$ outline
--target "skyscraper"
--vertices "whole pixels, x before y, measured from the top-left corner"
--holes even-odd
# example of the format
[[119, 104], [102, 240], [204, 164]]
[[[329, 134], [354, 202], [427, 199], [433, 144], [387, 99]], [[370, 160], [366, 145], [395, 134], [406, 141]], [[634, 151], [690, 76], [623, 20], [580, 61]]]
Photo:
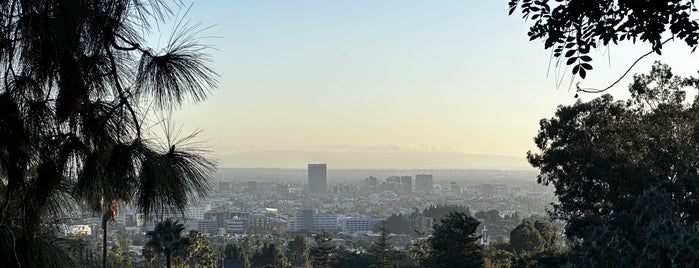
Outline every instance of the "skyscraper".
[[426, 192], [431, 193], [433, 188], [433, 179], [431, 174], [420, 174], [415, 176], [415, 190], [418, 192]]
[[325, 193], [327, 188], [326, 183], [326, 164], [308, 164], [308, 181], [309, 189], [310, 193]]
[[403, 192], [408, 193], [412, 192], [412, 186], [413, 188], [412, 180], [412, 176], [402, 176], [400, 177], [401, 183], [401, 188]]

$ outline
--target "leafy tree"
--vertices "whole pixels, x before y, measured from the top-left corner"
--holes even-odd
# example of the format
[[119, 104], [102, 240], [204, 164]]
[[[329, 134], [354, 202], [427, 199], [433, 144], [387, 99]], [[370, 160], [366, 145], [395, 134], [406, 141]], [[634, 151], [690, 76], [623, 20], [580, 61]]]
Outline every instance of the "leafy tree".
[[329, 233], [325, 232], [316, 235], [314, 238], [316, 244], [311, 250], [311, 256], [313, 267], [326, 268], [331, 267], [333, 254], [337, 251], [336, 247], [332, 244], [332, 238]]
[[124, 252], [121, 247], [117, 246], [113, 246], [108, 253], [108, 262], [107, 262], [109, 267], [134, 267], [134, 257], [130, 256], [128, 252]]
[[203, 234], [196, 230], [191, 230], [186, 237], [186, 239], [188, 242], [186, 249], [186, 255], [187, 259], [191, 266], [214, 267], [219, 259], [220, 252], [214, 247], [209, 242]]
[[547, 185], [551, 184], [555, 187], [559, 202], [553, 206], [552, 217], [567, 221], [566, 234], [572, 238], [583, 238], [592, 234], [594, 227], [609, 224], [615, 228], [629, 228], [627, 221], [620, 217], [612, 218], [616, 214], [630, 211], [638, 197], [647, 189], [658, 187], [668, 192], [677, 206], [678, 221], [687, 224], [699, 221], [699, 204], [696, 200], [699, 186], [696, 182], [699, 177], [696, 164], [699, 160], [698, 140], [699, 102], [685, 103], [685, 87], [697, 88], [694, 79], [684, 79], [673, 75], [669, 67], [656, 62], [649, 75], [636, 75], [630, 89], [632, 99], [625, 101], [614, 101], [609, 94], [585, 103], [579, 102], [570, 106], [560, 106], [554, 118], [541, 120], [539, 135], [534, 139], [541, 153], [528, 153], [528, 161], [542, 172], [537, 181]]
[[630, 220], [630, 228], [624, 228], [608, 224], [595, 228], [590, 236], [574, 249], [568, 266], [574, 267], [694, 267], [699, 264], [697, 251], [699, 238], [699, 227], [695, 224], [688, 226], [681, 223], [676, 216], [677, 208], [672, 200], [671, 196], [662, 189], [653, 188], [646, 191], [637, 199], [633, 208], [628, 212], [617, 215], [622, 220]]
[[411, 261], [411, 265], [414, 267], [428, 267], [430, 258], [431, 252], [430, 240], [422, 239], [415, 243], [411, 244], [406, 248], [406, 252], [408, 257]]
[[514, 263], [515, 263], [516, 257], [513, 253], [502, 249], [488, 248], [485, 252], [486, 258], [485, 256], [484, 267], [488, 268], [491, 267], [496, 267], [500, 268], [513, 267]]
[[544, 249], [545, 240], [539, 232], [535, 227], [533, 223], [525, 219], [521, 224], [511, 231], [510, 236], [510, 245], [512, 249], [516, 252], [524, 252], [535, 253], [540, 251]]
[[228, 243], [225, 247], [223, 253], [224, 251], [224, 258], [227, 259], [235, 259], [240, 260], [244, 268], [248, 268], [251, 266], [249, 258], [245, 249], [241, 247], [238, 243]]
[[392, 256], [395, 255], [394, 252], [393, 247], [390, 241], [390, 237], [388, 235], [388, 231], [386, 226], [383, 223], [380, 227], [380, 236], [377, 242], [373, 244], [369, 251], [372, 261], [371, 267], [378, 268], [383, 268], [392, 267], [393, 263]]
[[59, 258], [61, 247], [43, 247], [51, 238], [44, 231], [51, 219], [60, 219], [84, 203], [90, 210], [101, 212], [104, 227], [116, 218], [118, 204], [131, 202], [146, 215], [172, 208], [183, 210], [191, 196], [206, 196], [215, 164], [199, 151], [187, 145], [188, 138], [178, 141], [175, 136], [160, 144], [143, 127], [150, 111], [176, 108], [185, 100], [202, 101], [216, 84], [215, 74], [208, 66], [209, 59], [195, 37], [196, 27], [183, 23], [175, 30], [175, 34], [163, 48], [148, 47], [144, 34], [152, 34], [152, 25], [163, 21], [172, 15], [172, 8], [164, 1], [119, 0], [115, 1], [92, 1], [24, 0], [0, 2], [2, 12], [0, 58], [3, 63], [0, 72], [3, 82], [0, 86], [0, 225], [13, 238], [13, 248], [3, 248], [1, 252], [13, 252], [14, 257], [0, 265], [4, 267], [67, 267], [72, 265], [69, 258]]
[[432, 237], [429, 239], [432, 250], [430, 257], [430, 261], [431, 267], [481, 267], [483, 264], [483, 254], [481, 246], [477, 244], [479, 236], [475, 234], [477, 226], [480, 224], [475, 218], [460, 212], [451, 212], [447, 217], [441, 220], [439, 224], [435, 225]]
[[369, 267], [371, 263], [370, 258], [366, 253], [349, 251], [344, 247], [339, 247], [334, 254], [332, 260], [330, 267], [335, 268], [344, 268], [365, 267]]
[[298, 235], [292, 240], [288, 242], [286, 254], [288, 258], [291, 265], [295, 267], [305, 266], [309, 261], [309, 252], [310, 250], [305, 238], [302, 236]]
[[262, 241], [250, 236], [246, 236], [238, 241], [237, 244], [238, 245], [245, 251], [247, 256], [250, 257], [254, 256], [258, 250], [264, 246], [264, 244]]
[[171, 261], [173, 254], [184, 249], [189, 246], [189, 242], [187, 238], [182, 236], [182, 232], [184, 231], [184, 225], [171, 219], [166, 219], [165, 221], [157, 223], [152, 231], [146, 233], [150, 238], [146, 244], [146, 246], [151, 248], [159, 254], [164, 254], [166, 258], [166, 266], [171, 268]]
[[[417, 226], [411, 223], [404, 215], [400, 214], [393, 214], [381, 223], [386, 226], [389, 232], [389, 233], [402, 234], [413, 234]], [[380, 225], [374, 225], [374, 231], [379, 231]]]
[[672, 35], [672, 39], [682, 40], [694, 50], [699, 43], [699, 23], [694, 18], [698, 13], [693, 0], [661, 1], [609, 1], [599, 0], [553, 1], [509, 0], [510, 15], [519, 8], [524, 16], [531, 24], [528, 34], [530, 40], [543, 39], [545, 49], [553, 48], [553, 56], [567, 65], [573, 65], [572, 72], [582, 78], [586, 77], [586, 71], [592, 70], [592, 58], [588, 55], [592, 49], [625, 41], [635, 42], [639, 41], [651, 44], [653, 53], [661, 54], [662, 46], [670, 39], [663, 40], [664, 36]]
[[252, 259], [252, 267], [257, 268], [285, 268], [290, 266], [287, 259], [283, 254], [280, 248], [276, 244], [272, 243], [266, 243], [254, 256]]
[[556, 227], [551, 222], [547, 221], [542, 221], [538, 220], [534, 222], [534, 226], [537, 231], [541, 237], [542, 241], [542, 250], [550, 252], [558, 252], [560, 249], [558, 245], [558, 232]]

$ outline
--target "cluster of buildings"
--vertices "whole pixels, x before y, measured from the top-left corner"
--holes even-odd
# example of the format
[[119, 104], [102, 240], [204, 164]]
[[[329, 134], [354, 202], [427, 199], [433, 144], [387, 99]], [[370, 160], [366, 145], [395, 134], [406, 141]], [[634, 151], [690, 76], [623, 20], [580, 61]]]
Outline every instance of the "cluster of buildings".
[[[334, 180], [329, 183], [326, 164], [309, 164], [306, 177], [302, 183], [286, 180], [268, 180], [245, 177], [231, 179], [221, 178], [217, 189], [206, 199], [192, 204], [184, 214], [175, 211], [148, 218], [127, 207], [121, 208], [116, 223], [109, 228], [114, 231], [123, 229], [143, 231], [152, 229], [155, 222], [165, 218], [179, 219], [188, 231], [194, 229], [212, 235], [253, 234], [278, 234], [286, 232], [315, 232], [324, 231], [366, 236], [370, 238], [377, 224], [393, 214], [411, 215], [430, 205], [445, 204], [457, 204], [471, 207], [471, 211], [496, 209], [506, 212], [520, 211], [526, 215], [537, 210], [543, 213], [545, 205], [549, 204], [555, 197], [549, 193], [530, 190], [528, 184], [482, 183], [469, 183], [450, 181], [434, 181], [432, 174], [402, 175], [386, 175], [381, 179], [370, 175], [352, 180]], [[100, 218], [86, 216], [61, 230], [67, 236], [77, 236], [94, 235], [100, 228]], [[424, 227], [432, 223], [422, 223]]]

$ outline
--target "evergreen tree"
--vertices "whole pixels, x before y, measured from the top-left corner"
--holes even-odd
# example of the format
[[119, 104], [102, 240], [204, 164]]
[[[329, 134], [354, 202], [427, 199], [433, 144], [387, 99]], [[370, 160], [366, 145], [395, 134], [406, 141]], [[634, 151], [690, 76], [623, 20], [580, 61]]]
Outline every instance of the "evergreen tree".
[[371, 268], [386, 268], [393, 267], [393, 263], [392, 256], [394, 253], [393, 247], [390, 241], [390, 237], [388, 236], [388, 232], [384, 223], [379, 228], [380, 232], [380, 236], [377, 242], [373, 244], [369, 251], [371, 257], [372, 263]]
[[[81, 0], [24, 0], [20, 1], [0, 1], [2, 11], [0, 56], [2, 81], [0, 91], [0, 223], [3, 236], [13, 237], [12, 243], [0, 243], [0, 252], [12, 252], [12, 258], [0, 258], [1, 267], [73, 267], [62, 246], [53, 246], [52, 232], [46, 232], [52, 220], [65, 218], [65, 213], [81, 209], [83, 204], [91, 211], [101, 214], [103, 234], [107, 233], [108, 223], [115, 221], [119, 204], [131, 203], [143, 214], [161, 214], [166, 209], [184, 210], [190, 198], [206, 196], [215, 165], [202, 151], [187, 145], [190, 136], [180, 140], [172, 136], [161, 142], [147, 131], [144, 122], [154, 111], [175, 109], [187, 99], [197, 102], [206, 99], [209, 91], [216, 86], [215, 74], [208, 65], [210, 60], [204, 52], [206, 47], [198, 44], [195, 33], [199, 30], [191, 24], [181, 23], [164, 47], [151, 47], [145, 41], [154, 24], [161, 23], [173, 14], [169, 1], [117, 0], [113, 1]], [[107, 260], [107, 242], [103, 241], [103, 267]]]
[[310, 250], [305, 238], [303, 236], [297, 235], [293, 240], [289, 241], [287, 248], [286, 255], [288, 258], [291, 265], [295, 267], [300, 267], [306, 265], [309, 261], [309, 252]]
[[370, 258], [366, 253], [349, 251], [344, 247], [339, 247], [333, 255], [331, 265], [330, 267], [335, 268], [348, 268], [365, 267], [369, 267], [371, 263]]
[[434, 227], [433, 234], [429, 241], [432, 249], [430, 256], [430, 267], [480, 267], [483, 265], [484, 257], [482, 247], [476, 243], [480, 237], [475, 234], [477, 226], [480, 224], [475, 218], [460, 212], [452, 212]]
[[319, 233], [314, 238], [316, 244], [311, 250], [311, 255], [313, 267], [323, 268], [327, 268], [331, 267], [333, 254], [335, 253], [337, 249], [333, 244], [330, 234], [326, 232]]

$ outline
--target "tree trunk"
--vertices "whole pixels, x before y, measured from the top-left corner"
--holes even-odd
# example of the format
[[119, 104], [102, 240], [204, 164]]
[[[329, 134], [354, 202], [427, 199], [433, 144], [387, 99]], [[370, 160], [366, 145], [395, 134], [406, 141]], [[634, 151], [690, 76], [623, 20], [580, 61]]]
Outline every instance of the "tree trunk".
[[107, 267], [107, 229], [108, 227], [107, 222], [104, 218], [102, 222], [103, 234], [103, 245], [102, 252], [102, 267], [105, 268]]
[[166, 255], [166, 267], [169, 268], [171, 267], [171, 253], [168, 252]]

